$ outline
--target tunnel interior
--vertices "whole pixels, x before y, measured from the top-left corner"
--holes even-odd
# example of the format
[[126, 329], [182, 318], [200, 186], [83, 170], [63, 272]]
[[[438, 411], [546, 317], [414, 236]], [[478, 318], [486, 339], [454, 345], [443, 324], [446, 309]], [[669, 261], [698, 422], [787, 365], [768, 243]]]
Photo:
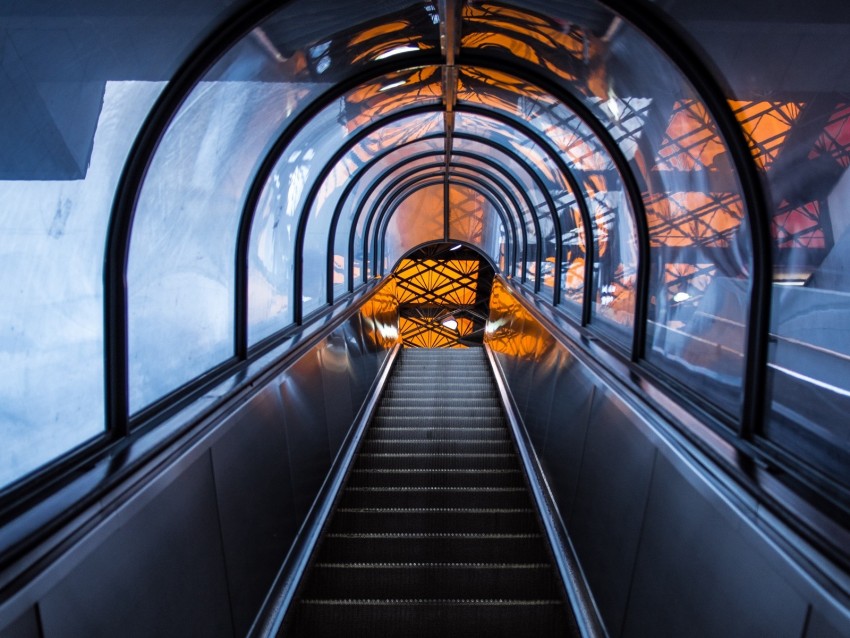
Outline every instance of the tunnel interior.
[[[49, 0], [36, 6], [12, 0], [0, 7], [0, 434], [0, 634], [70, 635], [61, 575], [92, 568], [78, 549], [173, 472], [206, 481], [187, 458], [204, 448], [216, 486], [224, 555], [232, 538], [286, 538], [267, 554], [244, 599], [229, 593], [233, 634], [247, 630], [359, 415], [394, 360], [394, 348], [483, 348], [527, 434], [561, 521], [571, 535], [608, 634], [634, 633], [644, 590], [610, 576], [629, 563], [634, 583], [643, 583], [642, 562], [668, 557], [639, 533], [620, 564], [588, 541], [631, 512], [601, 464], [602, 453], [624, 456], [618, 469], [652, 468], [626, 481], [638, 490], [648, 530], [659, 498], [653, 486], [674, 475], [710, 488], [760, 540], [783, 555], [767, 565], [798, 593], [802, 635], [841, 635], [850, 618], [850, 374], [848, 231], [850, 224], [850, 13], [838, 0], [805, 3], [587, 0], [343, 0], [126, 2]], [[288, 504], [256, 537], [228, 522], [226, 486], [261, 440], [230, 435], [235, 456], [215, 444], [254, 411], [267, 428], [283, 427], [266, 443], [290, 460], [279, 469], [258, 461], [256, 471], [280, 475]], [[708, 567], [679, 560], [703, 574], [723, 573], [735, 556], [719, 551]], [[633, 443], [652, 422], [651, 448]], [[612, 502], [596, 512], [588, 496]], [[78, 619], [80, 634], [99, 629]], [[243, 485], [266, 485], [257, 474]]]

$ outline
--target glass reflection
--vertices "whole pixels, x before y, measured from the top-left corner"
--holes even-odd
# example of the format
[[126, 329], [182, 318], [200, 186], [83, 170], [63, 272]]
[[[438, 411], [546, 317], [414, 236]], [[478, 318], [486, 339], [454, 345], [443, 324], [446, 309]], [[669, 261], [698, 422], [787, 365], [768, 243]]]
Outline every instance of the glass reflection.
[[[767, 2], [755, 2], [749, 7], [755, 16], [771, 13], [772, 21], [753, 20], [746, 29], [714, 7], [673, 6], [667, 9], [674, 21], [700, 44], [722, 76], [723, 85], [730, 89], [727, 97], [769, 191], [769, 213], [772, 235], [773, 279], [769, 352], [770, 411], [763, 435], [791, 455], [848, 488], [850, 457], [845, 416], [850, 406], [850, 268], [848, 264], [850, 189], [850, 107], [844, 73], [847, 44], [847, 11], [843, 4], [789, 5], [776, 15]], [[778, 46], [793, 41], [796, 47]], [[734, 58], [727, 53], [734, 46]]]
[[[303, 286], [303, 306], [305, 314], [319, 308], [326, 303], [328, 233], [338, 200], [349, 181], [374, 157], [394, 148], [414, 149], [412, 142], [442, 130], [443, 116], [439, 113], [406, 118], [383, 127], [360, 142], [335, 166], [323, 183], [309, 214], [304, 237], [304, 256], [305, 264]], [[347, 248], [334, 253], [334, 287], [340, 286], [345, 283], [345, 261], [348, 255]], [[350, 227], [350, 220], [345, 219], [340, 225], [346, 234]], [[404, 153], [395, 153], [391, 155], [396, 162], [404, 158]]]
[[103, 257], [115, 188], [133, 142], [154, 103], [179, 66], [183, 56], [214, 28], [220, 8], [206, 2], [178, 15], [159, 6], [147, 6], [143, 22], [138, 19], [138, 7], [93, 0], [84, 9], [57, 2], [5, 2], [0, 9], [1, 66], [0, 77], [0, 366], [0, 490], [105, 432], [104, 404]]
[[[677, 379], [697, 378], [711, 400], [729, 413], [739, 414], [743, 369], [741, 333], [749, 312], [750, 237], [739, 183], [729, 161], [729, 151], [711, 115], [681, 72], [644, 35], [593, 0], [553, 5], [546, 18], [507, 2], [490, 2], [470, 14], [464, 45], [470, 49], [484, 47], [497, 57], [535, 63], [563, 85], [607, 130], [635, 175], [650, 222], [650, 278], [647, 359]], [[629, 346], [635, 301], [636, 249], [625, 239], [635, 229], [615, 228], [620, 219], [628, 224], [628, 217], [616, 213], [626, 203], [623, 191], [610, 181], [610, 172], [592, 175], [593, 188], [588, 188], [599, 266], [594, 273], [594, 313], [624, 327], [612, 335]], [[765, 158], [782, 134], [782, 127], [769, 122], [755, 109], [750, 111], [770, 133]], [[793, 109], [786, 109], [783, 118], [794, 118]]]

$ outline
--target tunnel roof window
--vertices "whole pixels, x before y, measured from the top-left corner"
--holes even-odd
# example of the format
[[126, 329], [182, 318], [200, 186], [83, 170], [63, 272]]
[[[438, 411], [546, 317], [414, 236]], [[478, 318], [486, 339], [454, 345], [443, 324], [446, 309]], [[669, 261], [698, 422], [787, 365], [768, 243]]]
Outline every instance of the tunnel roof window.
[[185, 53], [219, 27], [221, 7], [215, 3], [193, 2], [190, 10], [175, 15], [169, 2], [152, 0], [140, 21], [136, 7], [118, 6], [108, 0], [91, 0], [84, 9], [65, 2], [5, 3], [0, 10], [0, 67], [0, 114], [0, 296], [0, 358], [3, 370], [0, 394], [0, 491], [45, 464], [78, 449], [90, 449], [92, 440], [106, 440], [105, 408], [103, 251], [115, 189], [135, 138], [160, 95], [182, 64]]
[[[22, 40], [13, 15], [7, 28], [0, 96], [13, 136], [0, 165], [3, 220], [2, 350], [11, 379], [0, 390], [6, 429], [20, 434], [1, 465], [0, 487], [77, 448], [124, 437], [206, 384], [216, 370], [231, 370], [358, 288], [371, 286], [403, 252], [426, 242], [453, 239], [483, 250], [506, 278], [556, 306], [559, 320], [601, 340], [687, 404], [718, 423], [727, 440], [760, 446], [779, 463], [840, 484], [848, 457], [840, 424], [850, 393], [845, 374], [850, 351], [840, 319], [846, 304], [850, 119], [841, 73], [822, 70], [840, 48], [845, 24], [819, 3], [817, 15], [834, 21], [822, 43], [792, 7], [778, 17], [808, 42], [796, 60], [787, 51], [766, 62], [757, 52], [768, 31], [751, 41], [723, 11], [727, 4], [598, 1], [474, 0], [459, 3], [459, 33], [440, 38], [443, 4], [423, 1], [232, 3], [226, 16], [199, 9], [189, 17], [175, 15], [157, 0], [144, 34], [123, 26], [116, 33], [135, 47], [103, 47], [82, 17], [59, 18], [82, 59], [69, 54], [66, 41]], [[802, 443], [829, 456], [822, 469], [816, 454], [801, 463], [794, 457]], [[712, 57], [712, 68], [701, 62], [695, 41]], [[110, 21], [93, 16], [105, 34]]]

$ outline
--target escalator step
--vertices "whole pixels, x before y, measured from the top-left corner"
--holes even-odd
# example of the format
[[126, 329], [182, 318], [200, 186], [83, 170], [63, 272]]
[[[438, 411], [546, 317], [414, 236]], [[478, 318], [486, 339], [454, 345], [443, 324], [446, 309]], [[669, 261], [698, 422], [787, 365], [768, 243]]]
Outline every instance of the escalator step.
[[559, 597], [558, 586], [551, 565], [547, 563], [430, 563], [414, 562], [392, 563], [322, 563], [315, 564], [313, 577], [302, 595], [306, 599], [328, 599], [345, 598], [355, 591], [361, 598], [448, 598], [549, 599]]
[[509, 439], [483, 439], [473, 438], [459, 439], [434, 437], [434, 438], [400, 440], [368, 438], [363, 444], [362, 453], [390, 453], [394, 452], [405, 453], [413, 452], [438, 454], [449, 453], [495, 453], [514, 454], [513, 445]]
[[563, 587], [547, 547], [483, 348], [455, 350], [402, 350], [312, 559], [311, 567], [286, 618], [283, 635], [313, 637], [358, 635], [451, 638], [457, 636], [578, 636], [565, 602]]
[[344, 492], [339, 505], [346, 508], [392, 508], [405, 506], [420, 508], [457, 508], [461, 507], [484, 508], [492, 507], [515, 508], [530, 507], [529, 495], [524, 487], [493, 488], [447, 487], [426, 487], [393, 486], [389, 487], [350, 487]]
[[561, 599], [537, 600], [483, 600], [463, 599], [458, 600], [394, 599], [346, 599], [342, 600], [304, 600], [293, 624], [293, 634], [320, 638], [346, 636], [380, 636], [384, 638], [432, 638], [437, 635], [443, 638], [483, 636], [490, 638], [510, 638], [532, 635], [538, 638], [560, 637], [572, 635]]
[[495, 395], [488, 397], [473, 399], [461, 396], [456, 397], [440, 396], [435, 396], [428, 397], [422, 396], [403, 397], [399, 396], [389, 397], [384, 397], [381, 403], [381, 407], [424, 407], [428, 408], [451, 407], [464, 407], [469, 409], [490, 408], [495, 407], [501, 409], [501, 408]]
[[440, 439], [490, 441], [510, 441], [509, 432], [503, 427], [423, 427], [401, 426], [395, 427], [391, 426], [381, 427], [373, 426], [368, 430], [366, 441], [379, 440], [383, 441], [394, 440], [425, 440]]
[[[462, 418], [470, 413], [469, 405], [456, 405], [428, 406], [404, 405], [383, 406], [377, 411], [377, 415], [383, 418], [388, 418], [397, 416], [410, 418], [415, 417], [423, 418], [436, 417], [451, 419]], [[504, 413], [498, 406], [475, 407], [475, 416], [492, 418], [500, 422]]]
[[426, 453], [409, 452], [389, 453], [360, 453], [355, 462], [355, 469], [509, 469], [518, 468], [518, 460], [515, 454], [511, 453], [488, 452], [460, 453]]
[[337, 533], [359, 532], [364, 533], [385, 532], [408, 533], [414, 532], [423, 533], [451, 532], [474, 533], [533, 533], [539, 530], [537, 521], [530, 508], [338, 508], [333, 515], [330, 531]]
[[475, 469], [437, 468], [354, 468], [350, 475], [348, 485], [357, 486], [395, 486], [399, 485], [418, 486], [486, 487], [511, 487], [524, 485], [524, 480], [520, 469], [491, 469], [487, 470]]
[[450, 561], [493, 562], [508, 560], [529, 563], [543, 562], [549, 559], [540, 532], [515, 534], [483, 533], [379, 533], [328, 533], [321, 550], [322, 559], [331, 562], [399, 562], [403, 561], [426, 562]]
[[492, 427], [504, 425], [504, 418], [495, 418], [490, 416], [468, 415], [449, 418], [437, 416], [399, 415], [386, 416], [378, 412], [372, 421], [376, 427], [398, 427], [402, 426], [423, 427], [451, 426], [456, 427]]

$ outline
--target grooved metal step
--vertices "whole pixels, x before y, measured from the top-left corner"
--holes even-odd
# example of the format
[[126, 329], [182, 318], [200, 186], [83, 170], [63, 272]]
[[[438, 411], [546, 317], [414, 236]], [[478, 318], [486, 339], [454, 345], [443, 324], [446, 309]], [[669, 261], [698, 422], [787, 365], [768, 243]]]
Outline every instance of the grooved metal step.
[[429, 562], [452, 561], [493, 562], [505, 560], [509, 556], [513, 561], [533, 563], [549, 560], [540, 533], [507, 534], [503, 533], [469, 533], [449, 532], [428, 534], [419, 532], [407, 533], [387, 532], [361, 533], [329, 533], [325, 539], [322, 551], [323, 560], [337, 562], [346, 560], [364, 562], [381, 562], [424, 561]]
[[388, 453], [392, 452], [405, 453], [428, 453], [439, 454], [456, 452], [461, 453], [503, 453], [510, 454], [514, 453], [512, 442], [508, 439], [450, 438], [433, 437], [419, 439], [413, 438], [401, 440], [395, 439], [380, 439], [370, 438], [365, 441], [362, 449], [362, 453]]
[[524, 486], [524, 480], [520, 468], [494, 469], [426, 468], [354, 468], [349, 477], [348, 486], [396, 486], [400, 485], [417, 486], [491, 487], [503, 487]]
[[551, 599], [558, 596], [557, 585], [551, 565], [547, 563], [465, 563], [449, 562], [357, 563], [321, 562], [314, 565], [313, 579], [302, 595], [308, 599], [331, 598], [346, 598], [354, 591], [363, 598], [444, 598]]
[[414, 440], [428, 440], [441, 439], [487, 441], [510, 441], [509, 435], [506, 429], [501, 427], [479, 427], [475, 428], [450, 426], [444, 427], [390, 426], [379, 427], [374, 425], [367, 434], [365, 441]]
[[528, 494], [524, 487], [486, 487], [422, 486], [418, 487], [404, 486], [386, 486], [382, 487], [366, 486], [364, 487], [350, 487], [343, 493], [340, 503], [340, 507], [363, 508], [387, 507], [456, 508], [466, 506], [476, 508], [483, 508], [499, 506], [514, 508], [530, 507], [530, 502]]
[[518, 467], [518, 459], [514, 453], [495, 453], [361, 453], [355, 462], [355, 469], [469, 469], [474, 470], [497, 469], [512, 469]]
[[560, 582], [546, 546], [483, 349], [451, 350], [403, 350], [355, 458], [307, 574], [286, 617], [284, 635], [318, 637], [343, 635], [424, 637], [481, 636], [578, 636]]

